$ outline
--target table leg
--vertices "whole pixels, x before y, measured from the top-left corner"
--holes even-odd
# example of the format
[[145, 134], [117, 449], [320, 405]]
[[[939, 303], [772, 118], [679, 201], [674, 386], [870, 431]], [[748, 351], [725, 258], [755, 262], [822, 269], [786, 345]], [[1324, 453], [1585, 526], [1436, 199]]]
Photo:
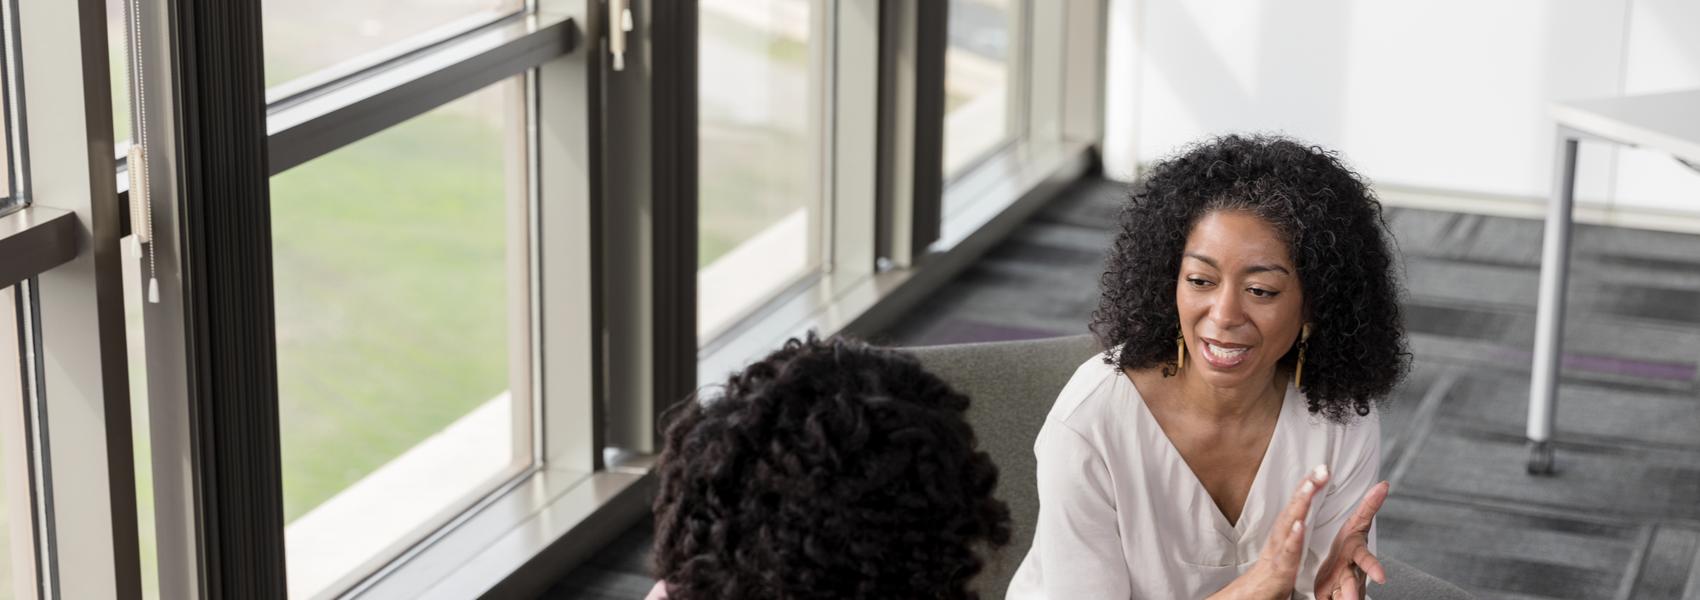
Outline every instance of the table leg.
[[1561, 363], [1562, 335], [1565, 310], [1565, 292], [1567, 283], [1578, 139], [1561, 131], [1556, 156], [1554, 189], [1545, 222], [1528, 418], [1527, 433], [1530, 444], [1530, 456], [1527, 469], [1530, 474], [1551, 474], [1553, 470], [1553, 455], [1550, 441], [1553, 428], [1558, 379]]

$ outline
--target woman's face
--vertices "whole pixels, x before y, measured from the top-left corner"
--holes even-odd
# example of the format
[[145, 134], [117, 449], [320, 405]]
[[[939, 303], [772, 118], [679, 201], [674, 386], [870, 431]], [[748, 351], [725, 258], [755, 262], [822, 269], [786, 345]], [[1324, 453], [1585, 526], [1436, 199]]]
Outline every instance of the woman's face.
[[1189, 233], [1182, 259], [1176, 291], [1176, 304], [1189, 356], [1185, 367], [1216, 388], [1268, 384], [1278, 362], [1296, 342], [1303, 324], [1303, 296], [1296, 270], [1286, 244], [1270, 224], [1245, 212], [1219, 211], [1203, 216]]

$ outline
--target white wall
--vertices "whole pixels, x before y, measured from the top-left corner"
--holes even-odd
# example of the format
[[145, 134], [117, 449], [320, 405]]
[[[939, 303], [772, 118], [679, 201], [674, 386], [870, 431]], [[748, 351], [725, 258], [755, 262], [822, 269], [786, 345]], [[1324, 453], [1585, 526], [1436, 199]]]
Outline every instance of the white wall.
[[[1700, 87], [1700, 4], [1690, 0], [1531, 0], [1388, 2], [1233, 0], [1111, 0], [1106, 173], [1126, 178], [1136, 165], [1170, 154], [1188, 142], [1215, 134], [1240, 131], [1278, 131], [1341, 150], [1349, 161], [1378, 184], [1522, 198], [1543, 198], [1550, 188], [1554, 131], [1545, 109], [1549, 101]], [[1578, 190], [1581, 202], [1700, 212], [1700, 177], [1662, 155], [1585, 144]]]
[[[1661, 92], [1700, 87], [1700, 3], [1693, 0], [1635, 0], [1630, 8], [1628, 49], [1623, 92], [1631, 94]], [[1700, 213], [1700, 175], [1672, 161], [1667, 155], [1642, 150], [1626, 149], [1621, 151], [1617, 170], [1614, 200], [1618, 205]]]

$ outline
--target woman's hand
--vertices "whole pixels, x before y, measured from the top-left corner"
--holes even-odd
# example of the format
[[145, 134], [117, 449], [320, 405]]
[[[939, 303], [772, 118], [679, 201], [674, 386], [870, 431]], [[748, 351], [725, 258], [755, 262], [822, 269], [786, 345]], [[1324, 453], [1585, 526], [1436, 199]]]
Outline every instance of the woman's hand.
[[1385, 571], [1379, 560], [1368, 549], [1368, 534], [1374, 518], [1388, 496], [1390, 483], [1383, 481], [1370, 489], [1365, 495], [1357, 510], [1341, 528], [1331, 546], [1329, 555], [1320, 566], [1315, 582], [1314, 592], [1317, 600], [1363, 600], [1367, 578], [1381, 584], [1386, 584]]
[[1303, 521], [1317, 492], [1327, 482], [1328, 474], [1325, 466], [1319, 466], [1307, 476], [1294, 493], [1288, 505], [1277, 518], [1255, 565], [1222, 590], [1211, 596], [1211, 600], [1245, 600], [1288, 599], [1292, 595], [1304, 553], [1305, 528]]

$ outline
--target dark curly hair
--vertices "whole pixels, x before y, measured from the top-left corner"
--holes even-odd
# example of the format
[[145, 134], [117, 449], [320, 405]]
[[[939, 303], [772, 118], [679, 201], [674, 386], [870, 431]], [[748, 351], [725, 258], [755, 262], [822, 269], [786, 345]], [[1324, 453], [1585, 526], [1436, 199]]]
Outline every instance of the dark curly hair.
[[971, 401], [922, 368], [911, 355], [840, 338], [821, 341], [811, 334], [807, 340], [793, 339], [761, 361], [730, 377], [718, 396], [685, 401], [666, 416], [664, 451], [659, 459], [660, 489], [653, 505], [657, 531], [653, 549], [654, 568], [673, 600], [829, 598], [978, 598], [967, 583], [982, 568], [982, 552], [1006, 545], [1010, 538], [1009, 508], [993, 496], [998, 472], [963, 416]]
[[[1339, 423], [1369, 413], [1372, 402], [1383, 401], [1409, 369], [1410, 355], [1405, 342], [1394, 253], [1379, 202], [1366, 183], [1332, 151], [1272, 135], [1228, 135], [1191, 146], [1182, 153], [1157, 163], [1136, 183], [1120, 217], [1120, 228], [1102, 276], [1100, 305], [1092, 316], [1091, 329], [1105, 348], [1122, 347], [1108, 362], [1121, 368], [1140, 369], [1173, 364], [1180, 327], [1176, 304], [1176, 287], [1182, 255], [1191, 229], [1203, 216], [1218, 211], [1244, 211], [1270, 224], [1285, 238], [1303, 290], [1306, 319], [1314, 325], [1307, 346], [1303, 388], [1311, 411]], [[1280, 360], [1289, 369], [1297, 356], [1296, 347]]]

